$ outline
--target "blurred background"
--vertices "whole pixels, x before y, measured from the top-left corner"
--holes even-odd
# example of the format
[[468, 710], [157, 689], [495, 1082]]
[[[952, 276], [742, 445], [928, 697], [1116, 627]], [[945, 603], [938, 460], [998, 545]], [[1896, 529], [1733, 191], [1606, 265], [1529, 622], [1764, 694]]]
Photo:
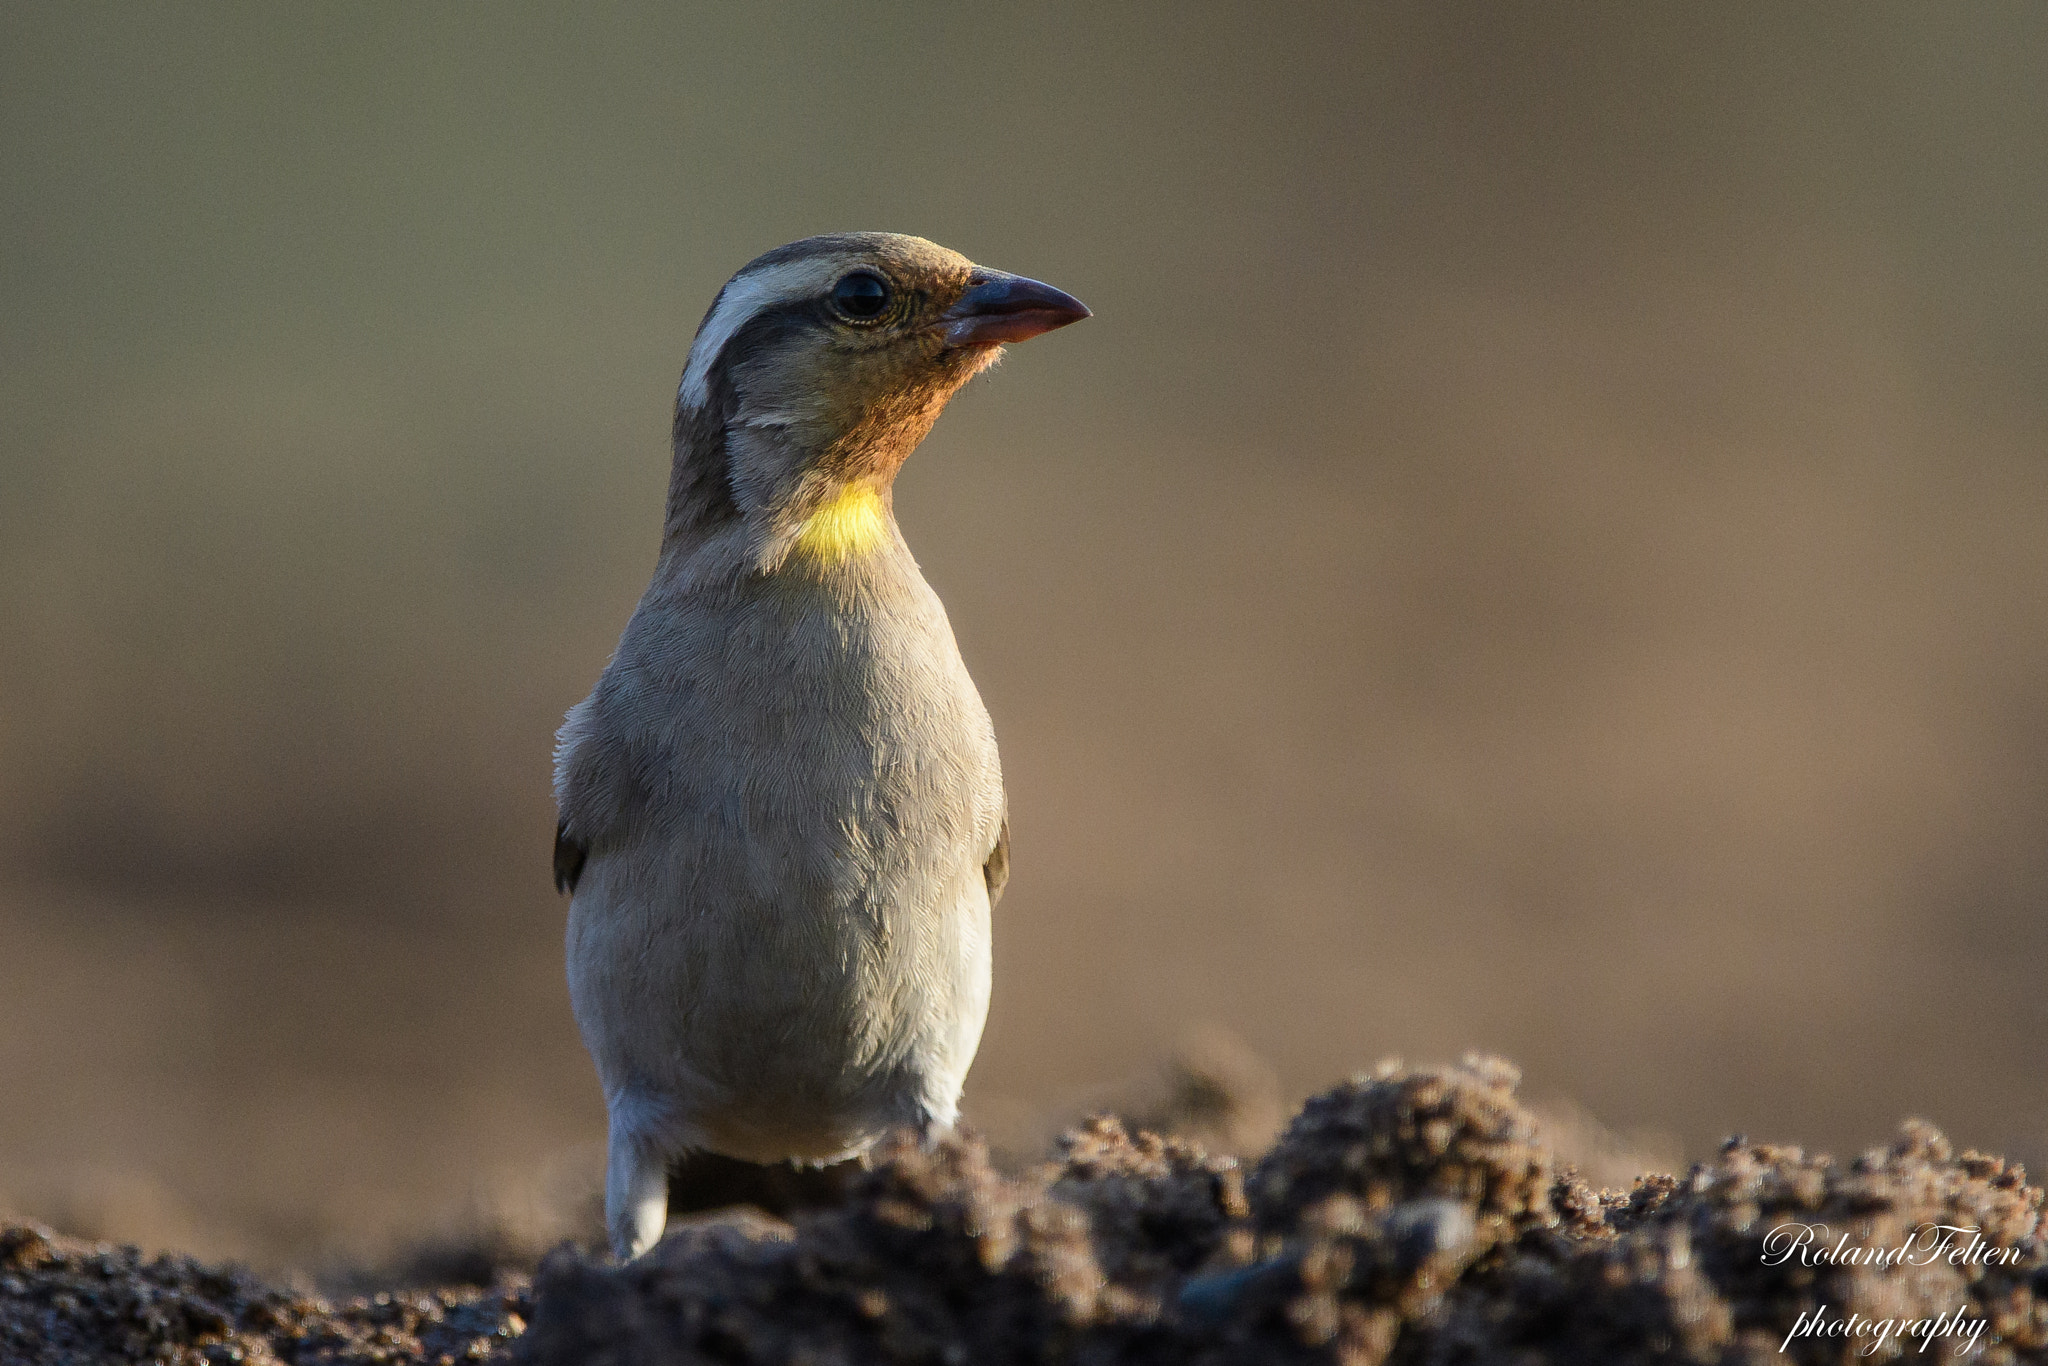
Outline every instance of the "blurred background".
[[674, 383], [698, 319], [730, 272], [763, 249], [819, 230], [901, 229], [1076, 292], [1098, 316], [1028, 347], [961, 396], [901, 479], [897, 509], [997, 721], [1011, 790], [1015, 876], [998, 918], [996, 996], [967, 1111], [1018, 1148], [1196, 1038], [1263, 1059], [1290, 1100], [1390, 1054], [1431, 1061], [1483, 1046], [1524, 1065], [1525, 1093], [1655, 1162], [1681, 1162], [1733, 1131], [1852, 1152], [1920, 1113], [1965, 1144], [2048, 1157], [2048, 70], [2048, 10], [2032, 5], [1428, 4], [1365, 6], [465, 6], [8, 6], [0, 18], [0, 1203], [84, 1231], [281, 1264], [369, 1248], [589, 1179], [604, 1116], [559, 976], [563, 906], [549, 886], [551, 732], [601, 668], [653, 564]]

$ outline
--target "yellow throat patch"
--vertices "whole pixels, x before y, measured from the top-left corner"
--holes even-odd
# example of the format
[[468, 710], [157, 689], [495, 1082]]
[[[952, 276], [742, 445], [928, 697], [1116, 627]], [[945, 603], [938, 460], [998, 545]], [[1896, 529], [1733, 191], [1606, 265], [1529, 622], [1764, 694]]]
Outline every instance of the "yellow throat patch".
[[792, 550], [821, 563], [836, 563], [873, 550], [889, 540], [888, 518], [879, 492], [866, 485], [847, 485], [832, 496], [801, 524]]

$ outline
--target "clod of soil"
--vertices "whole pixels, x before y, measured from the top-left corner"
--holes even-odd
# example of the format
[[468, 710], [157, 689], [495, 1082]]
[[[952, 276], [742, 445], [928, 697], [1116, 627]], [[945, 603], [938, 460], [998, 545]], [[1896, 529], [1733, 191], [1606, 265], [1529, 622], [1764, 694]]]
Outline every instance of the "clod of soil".
[[[1055, 1160], [1019, 1179], [998, 1172], [974, 1138], [892, 1147], [848, 1181], [843, 1199], [783, 1221], [753, 1211], [686, 1220], [645, 1259], [617, 1267], [565, 1247], [546, 1258], [532, 1287], [377, 1297], [334, 1309], [171, 1258], [153, 1263], [10, 1231], [0, 1287], [0, 1344], [8, 1361], [233, 1360], [424, 1362], [473, 1358], [504, 1347], [522, 1365], [908, 1362], [955, 1366], [1009, 1363], [1493, 1363], [1954, 1361], [2048, 1362], [2048, 1258], [2040, 1191], [2001, 1159], [1954, 1151], [1930, 1126], [1909, 1122], [1893, 1145], [1845, 1165], [1792, 1148], [1734, 1142], [1684, 1177], [1645, 1177], [1628, 1193], [1593, 1191], [1554, 1158], [1534, 1117], [1514, 1098], [1515, 1069], [1491, 1058], [1450, 1069], [1385, 1068], [1316, 1096], [1252, 1166], [1101, 1117], [1065, 1135]], [[1794, 1331], [1816, 1314], [1869, 1320], [1856, 1335]], [[1818, 1255], [1841, 1248], [1921, 1250], [1885, 1261]], [[1929, 1227], [1963, 1230], [1937, 1253]]]

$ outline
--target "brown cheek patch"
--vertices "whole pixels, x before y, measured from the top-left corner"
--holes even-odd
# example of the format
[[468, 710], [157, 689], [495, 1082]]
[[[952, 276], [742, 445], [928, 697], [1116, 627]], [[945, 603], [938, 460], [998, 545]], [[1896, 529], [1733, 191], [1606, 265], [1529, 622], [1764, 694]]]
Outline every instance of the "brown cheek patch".
[[819, 466], [839, 480], [873, 479], [883, 481], [893, 476], [933, 426], [948, 400], [985, 363], [986, 358], [942, 349], [933, 340], [914, 332], [862, 357], [860, 363], [848, 367], [848, 380], [871, 398], [821, 457]]

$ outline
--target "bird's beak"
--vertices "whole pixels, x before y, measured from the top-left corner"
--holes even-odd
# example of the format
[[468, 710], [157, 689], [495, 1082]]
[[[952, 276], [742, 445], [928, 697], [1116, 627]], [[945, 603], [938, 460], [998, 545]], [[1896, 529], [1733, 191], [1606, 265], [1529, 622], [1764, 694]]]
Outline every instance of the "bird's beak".
[[954, 347], [998, 344], [1025, 340], [1091, 316], [1091, 311], [1074, 297], [1039, 281], [995, 271], [977, 270], [968, 290], [942, 317], [947, 344]]

